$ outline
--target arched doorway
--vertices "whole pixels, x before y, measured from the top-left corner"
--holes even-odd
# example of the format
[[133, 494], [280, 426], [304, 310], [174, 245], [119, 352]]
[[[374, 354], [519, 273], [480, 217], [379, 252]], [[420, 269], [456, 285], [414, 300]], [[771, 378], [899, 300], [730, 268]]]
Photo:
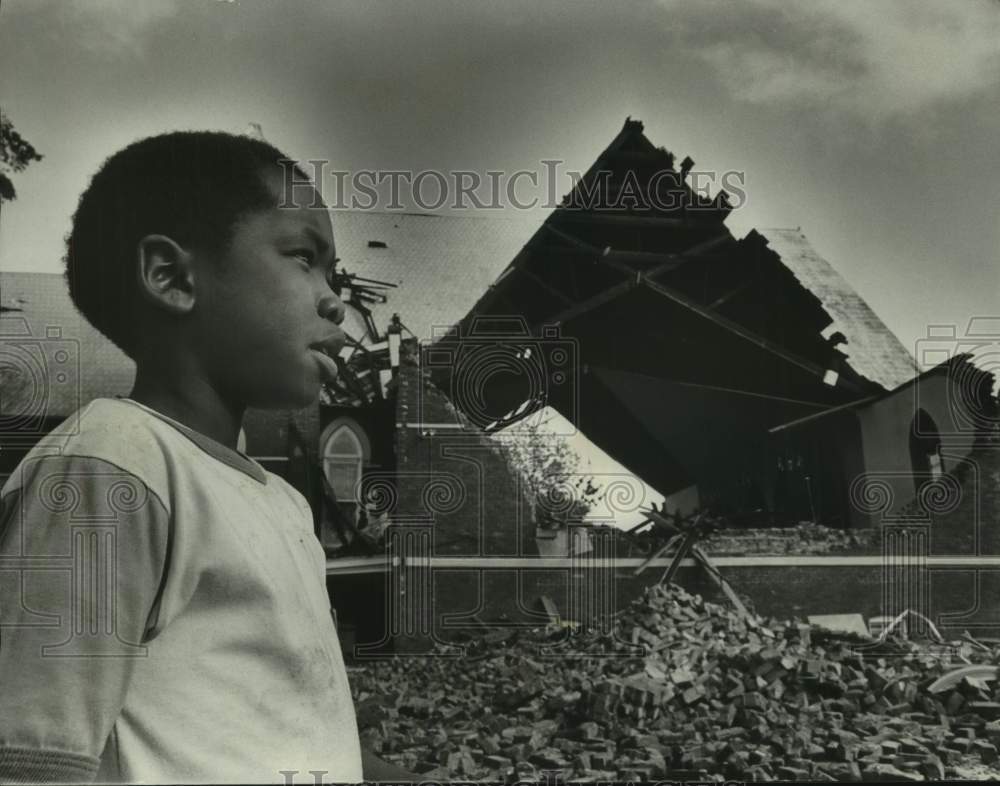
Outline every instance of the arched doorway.
[[915, 486], [918, 493], [920, 488], [927, 479], [941, 476], [945, 471], [941, 450], [941, 445], [938, 427], [931, 416], [926, 410], [918, 409], [911, 423], [909, 438], [909, 445]]

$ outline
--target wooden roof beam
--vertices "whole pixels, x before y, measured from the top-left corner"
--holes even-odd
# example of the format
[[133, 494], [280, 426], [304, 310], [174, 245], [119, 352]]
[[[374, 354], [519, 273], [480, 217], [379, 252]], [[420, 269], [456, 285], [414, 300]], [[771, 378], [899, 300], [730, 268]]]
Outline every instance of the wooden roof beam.
[[575, 301], [570, 297], [549, 284], [536, 274], [524, 267], [512, 268], [512, 271], [524, 276], [531, 280], [540, 286], [567, 305], [572, 305]]
[[[628, 275], [629, 279], [548, 320], [544, 320], [542, 324], [560, 324], [614, 299], [640, 284], [696, 313], [723, 328], [822, 379], [826, 374], [827, 369], [807, 359], [803, 358], [764, 338], [674, 290], [652, 280], [649, 276], [605, 255], [595, 247], [546, 223], [542, 225], [557, 236], [583, 251], [594, 255], [596, 260], [611, 266]], [[857, 385], [841, 375], [838, 380], [857, 392], [864, 392]], [[713, 243], [720, 239], [712, 238]]]
[[532, 326], [533, 335], [541, 325], [560, 325], [620, 297], [637, 286], [636, 278], [631, 278], [616, 285], [551, 317], [545, 319]]
[[707, 306], [708, 310], [714, 311], [738, 294], [749, 288], [754, 282], [751, 280], [743, 283], [725, 293]]
[[664, 254], [664, 262], [645, 271], [644, 275], [651, 278], [673, 269], [678, 266], [672, 262], [676, 258], [683, 262], [695, 257], [704, 255], [731, 241], [734, 242], [730, 233], [726, 232], [696, 245], [685, 251], [674, 254]]
[[608, 247], [601, 249], [546, 223], [543, 226], [556, 236], [572, 245], [576, 249], [631, 276], [640, 271], [630, 265], [624, 263], [628, 260], [646, 263], [657, 263], [642, 273], [645, 277], [653, 277], [678, 267], [693, 257], [702, 255], [733, 239], [728, 231], [700, 243], [683, 252], [669, 253], [617, 250]]
[[[579, 251], [609, 264], [617, 270], [631, 277], [636, 273], [634, 268], [625, 263], [625, 259], [654, 263], [654, 267], [646, 271], [646, 275], [655, 276], [674, 268], [683, 262], [686, 257], [702, 255], [733, 239], [727, 230], [679, 254], [661, 254], [642, 252], [610, 251], [606, 257], [604, 251], [556, 228], [547, 220], [522, 248], [508, 267], [473, 307], [474, 312], [481, 313], [494, 304], [507, 285], [500, 286], [501, 279], [518, 270], [544, 286], [543, 282], [525, 269], [525, 264], [545, 233], [540, 230], [545, 230], [563, 240]], [[555, 294], [566, 302], [570, 300], [550, 289]]]
[[605, 254], [605, 249], [601, 249], [586, 242], [553, 226], [547, 221], [543, 224], [543, 228], [571, 245], [582, 252], [593, 257], [595, 261], [600, 261], [630, 276], [634, 276], [636, 272], [632, 267], [616, 260]]
[[[744, 339], [822, 379], [826, 373], [827, 369], [807, 359], [801, 357], [743, 327], [743, 326], [716, 313], [676, 291], [642, 276], [640, 283], [648, 288]], [[857, 392], [864, 392], [861, 388], [849, 380], [844, 375], [840, 375], [838, 381]]]

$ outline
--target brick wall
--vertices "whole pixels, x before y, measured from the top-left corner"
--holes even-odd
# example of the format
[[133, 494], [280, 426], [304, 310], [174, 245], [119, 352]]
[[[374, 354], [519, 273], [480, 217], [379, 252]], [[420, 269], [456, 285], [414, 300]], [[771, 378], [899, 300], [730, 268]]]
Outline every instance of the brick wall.
[[[426, 626], [439, 641], [460, 640], [463, 634], [480, 630], [480, 623], [536, 627], [548, 621], [537, 599], [547, 595], [567, 620], [579, 617], [573, 612], [584, 606], [578, 601], [602, 580], [589, 579], [582, 573], [551, 569], [483, 569], [437, 569], [428, 577], [433, 607]], [[766, 566], [723, 567], [721, 572], [755, 612], [769, 618], [805, 620], [808, 615], [860, 613], [866, 621], [876, 616], [893, 616], [901, 610], [885, 587], [885, 572], [881, 564], [866, 566]], [[947, 640], [958, 639], [964, 630], [981, 637], [1000, 637], [1000, 571], [986, 571], [977, 576], [971, 570], [933, 568], [928, 573], [927, 605], [905, 604], [929, 617]], [[659, 578], [660, 570], [649, 570], [634, 578], [630, 571], [621, 570], [602, 587], [616, 611], [640, 597], [645, 587]], [[727, 601], [699, 567], [681, 567], [675, 581], [690, 592], [725, 605]], [[358, 616], [358, 644], [384, 642], [391, 616], [391, 600], [387, 599], [385, 615], [375, 623], [370, 613]], [[350, 614], [359, 579], [349, 576], [328, 579], [336, 607]], [[429, 638], [404, 633], [393, 638], [398, 652], [420, 651]], [[390, 574], [370, 579], [366, 592], [385, 595]]]
[[396, 418], [396, 501], [391, 516], [397, 522], [432, 525], [433, 553], [438, 555], [491, 556], [514, 556], [537, 553], [530, 505], [520, 480], [497, 444], [467, 421], [454, 407], [445, 395], [439, 391], [421, 374], [414, 358], [406, 356], [399, 372]]
[[942, 478], [918, 500], [905, 508], [904, 514], [925, 518], [929, 521], [930, 539], [930, 552], [939, 555], [981, 555], [1000, 556], [1000, 448], [1000, 444], [983, 444], [950, 465], [948, 474]]

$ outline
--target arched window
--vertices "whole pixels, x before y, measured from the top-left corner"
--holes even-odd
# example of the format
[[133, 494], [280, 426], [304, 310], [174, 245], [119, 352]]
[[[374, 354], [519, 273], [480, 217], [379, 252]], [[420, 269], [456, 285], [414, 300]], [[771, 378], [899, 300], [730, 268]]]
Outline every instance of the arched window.
[[324, 472], [339, 501], [345, 502], [354, 499], [357, 484], [360, 479], [364, 463], [364, 450], [358, 435], [350, 425], [342, 424], [327, 440], [323, 456]]
[[[322, 463], [322, 470], [337, 500], [336, 508], [341, 516], [353, 524], [357, 522], [358, 510], [357, 489], [365, 467], [370, 461], [370, 444], [366, 434], [357, 422], [349, 418], [338, 418], [325, 428], [320, 439], [320, 452]], [[324, 523], [324, 540], [326, 540], [327, 525]], [[336, 523], [330, 522], [335, 529]]]
[[927, 411], [919, 409], [911, 422], [909, 438], [911, 459], [915, 485], [918, 491], [927, 478], [936, 478], [943, 474], [944, 470], [939, 433], [936, 423]]

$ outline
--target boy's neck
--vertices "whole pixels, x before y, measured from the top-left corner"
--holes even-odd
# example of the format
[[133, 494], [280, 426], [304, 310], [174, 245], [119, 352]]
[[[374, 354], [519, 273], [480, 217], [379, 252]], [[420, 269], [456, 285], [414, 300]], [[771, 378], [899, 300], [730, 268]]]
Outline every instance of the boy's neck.
[[129, 398], [154, 410], [232, 449], [236, 448], [245, 410], [244, 406], [235, 407], [224, 401], [214, 389], [203, 380], [184, 379], [180, 384], [172, 383], [144, 370], [140, 366]]

